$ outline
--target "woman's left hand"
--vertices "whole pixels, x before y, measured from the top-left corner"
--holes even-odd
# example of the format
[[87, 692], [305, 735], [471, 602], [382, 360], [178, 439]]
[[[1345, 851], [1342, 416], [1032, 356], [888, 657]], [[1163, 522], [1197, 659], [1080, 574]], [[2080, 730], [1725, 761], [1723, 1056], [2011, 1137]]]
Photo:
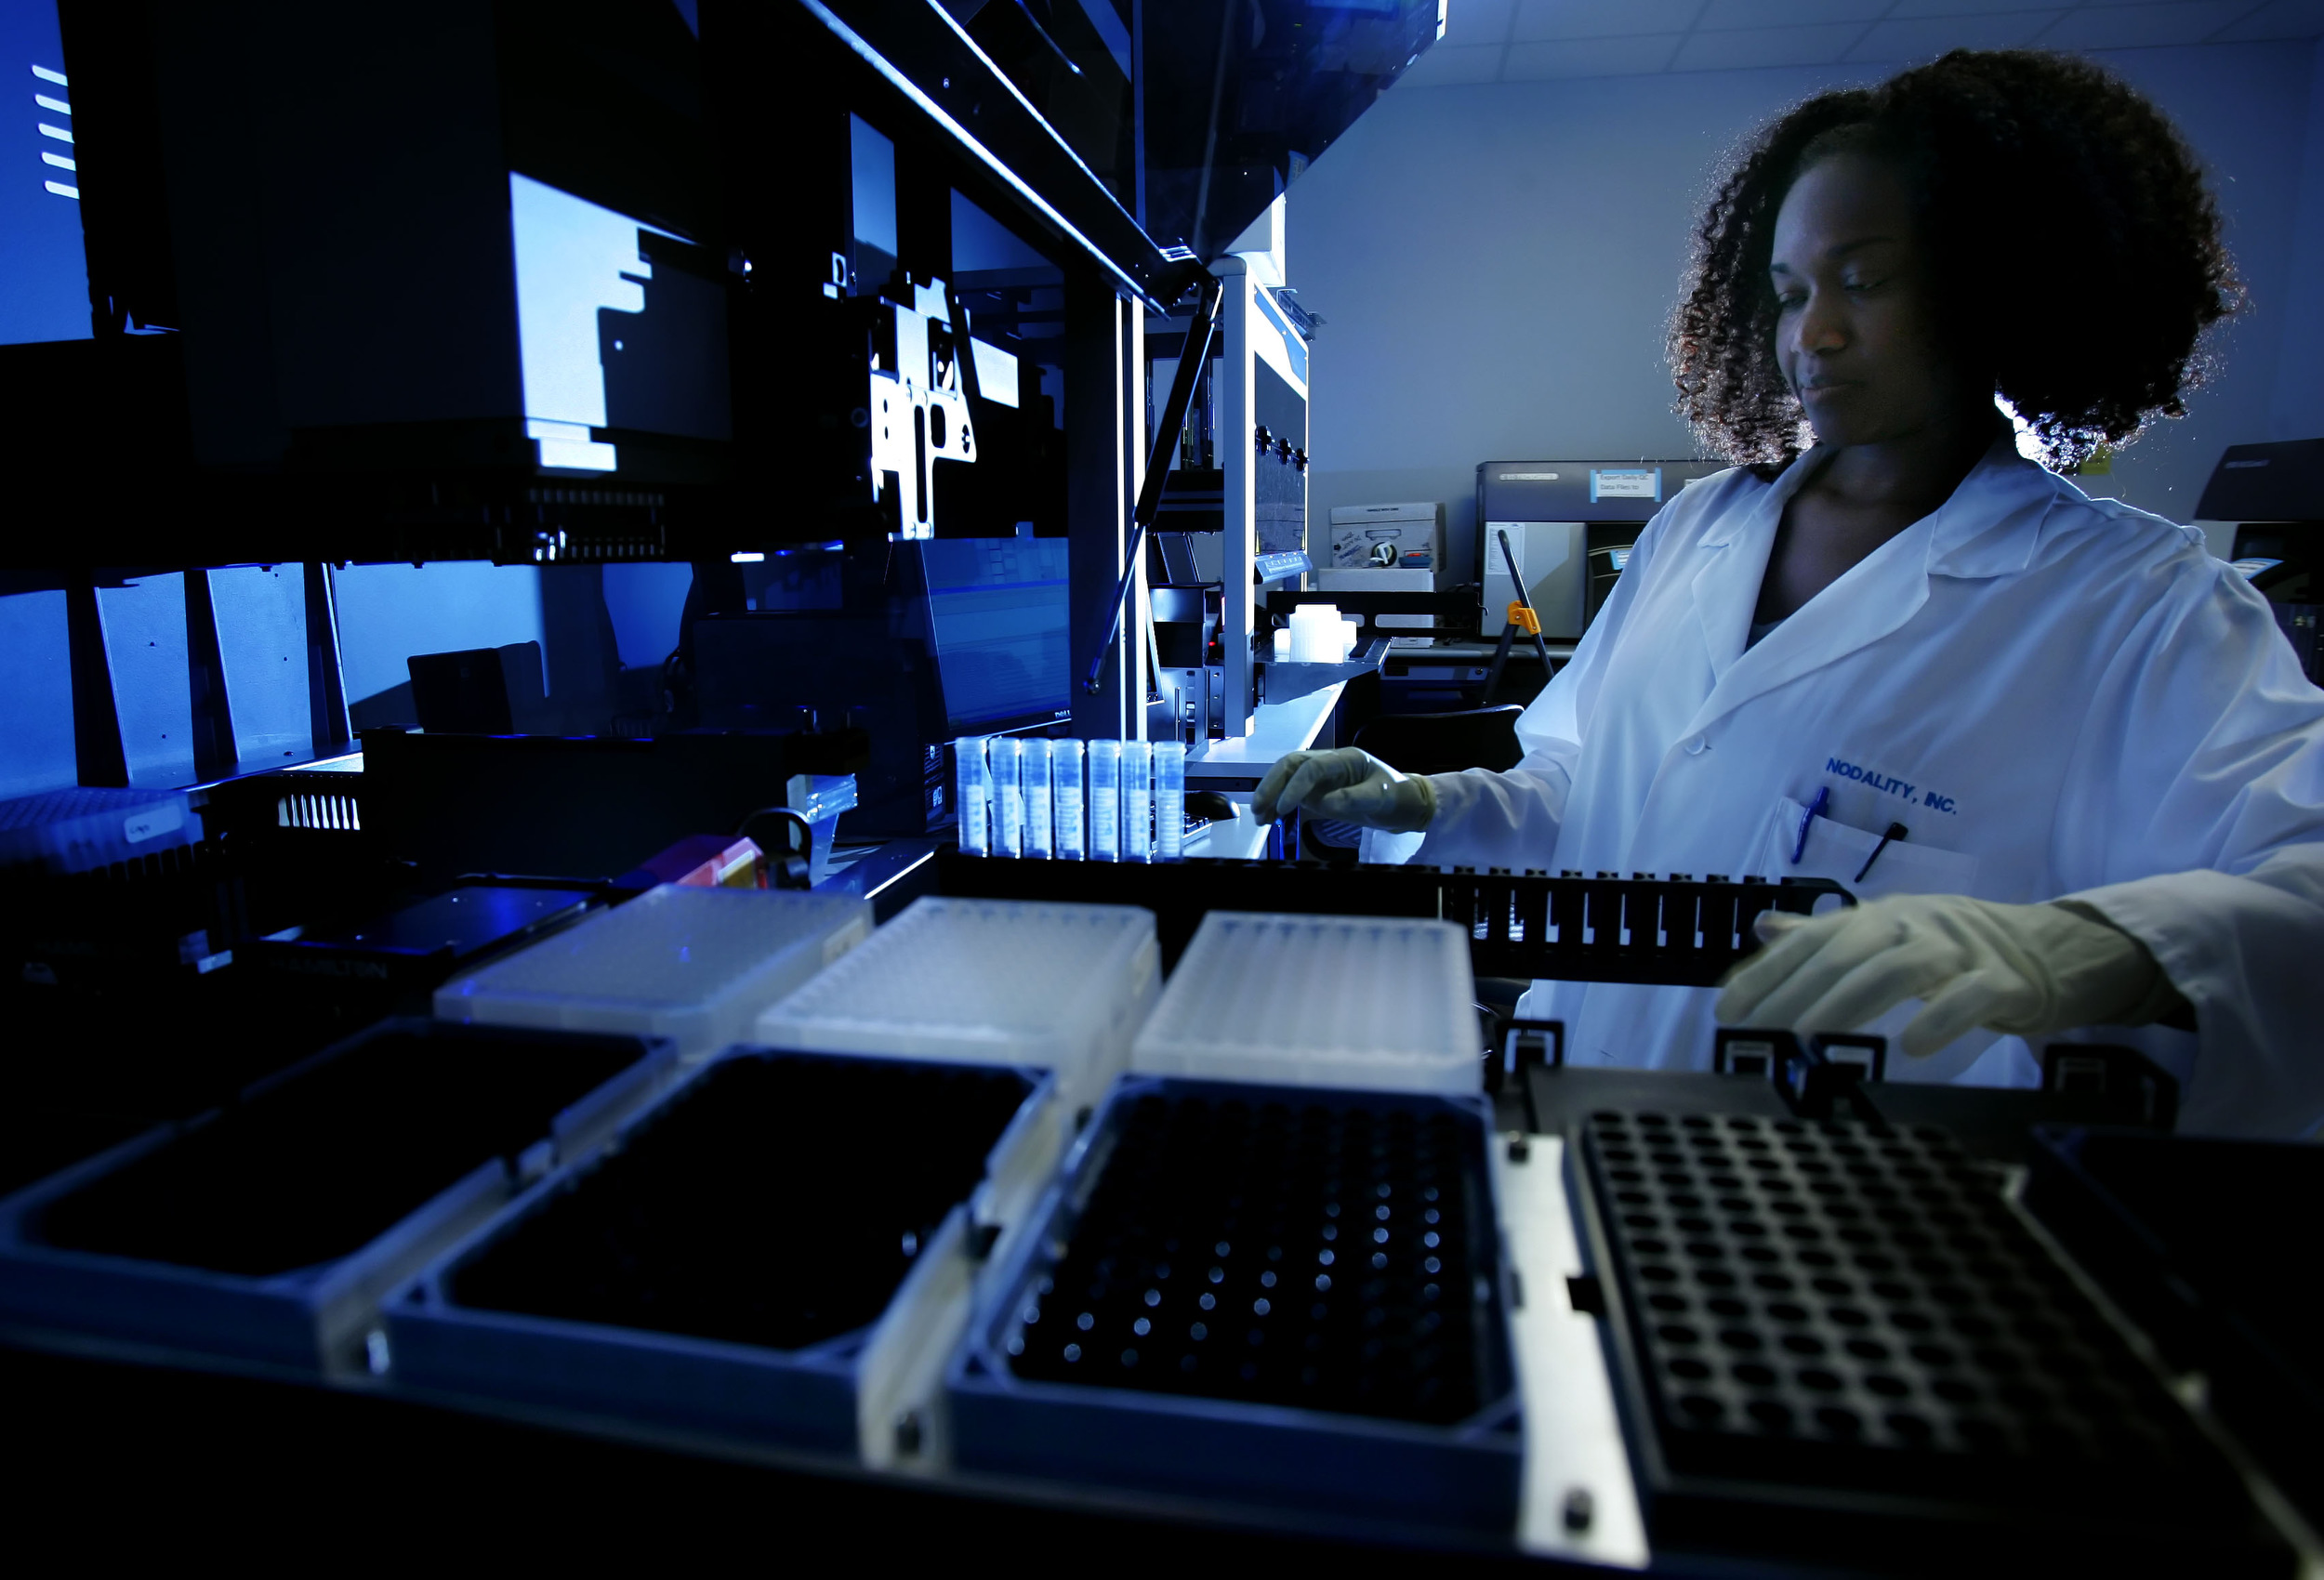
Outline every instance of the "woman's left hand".
[[2003, 904], [1956, 895], [1897, 895], [1813, 918], [1765, 912], [1754, 929], [1765, 947], [1730, 971], [1714, 1012], [1722, 1023], [1791, 1028], [1803, 1034], [1855, 1031], [1907, 999], [1920, 998], [1924, 1006], [1902, 1033], [1904, 1053], [1925, 1058], [1976, 1026], [2030, 1037], [2086, 1024], [2146, 1024], [2181, 1001], [2146, 945], [2085, 907], [2067, 902], [2027, 905]]

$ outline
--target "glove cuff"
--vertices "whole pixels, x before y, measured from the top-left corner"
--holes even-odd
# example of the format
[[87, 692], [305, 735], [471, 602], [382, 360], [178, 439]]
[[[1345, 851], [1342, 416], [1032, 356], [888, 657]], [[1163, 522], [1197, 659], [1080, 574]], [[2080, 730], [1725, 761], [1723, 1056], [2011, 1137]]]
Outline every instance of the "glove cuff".
[[2056, 908], [2102, 926], [2130, 941], [2147, 970], [2145, 994], [2117, 1017], [2104, 1022], [2129, 1027], [2146, 1026], [2188, 1007], [2188, 1003], [2146, 944], [2095, 907], [2079, 901], [2064, 900], [2052, 902]]
[[[2083, 1025], [2135, 1025], [2147, 1023], [2172, 1009], [2177, 995], [2152, 955], [2142, 942], [2091, 908], [2072, 902], [2055, 902], [2030, 909], [2036, 916], [2046, 910], [2053, 918], [2040, 928], [2040, 945], [1997, 928], [1995, 942], [2002, 945], [2003, 957], [2039, 994], [2039, 1003], [2020, 1015], [1996, 1016], [1985, 1022], [1994, 1030], [2029, 1037]], [[2166, 995], [2158, 1001], [2159, 987]]]
[[1417, 818], [1406, 832], [1420, 832], [1429, 827], [1433, 822], [1438, 807], [1438, 796], [1431, 778], [1426, 775], [1409, 776], [1418, 792], [1419, 805]]

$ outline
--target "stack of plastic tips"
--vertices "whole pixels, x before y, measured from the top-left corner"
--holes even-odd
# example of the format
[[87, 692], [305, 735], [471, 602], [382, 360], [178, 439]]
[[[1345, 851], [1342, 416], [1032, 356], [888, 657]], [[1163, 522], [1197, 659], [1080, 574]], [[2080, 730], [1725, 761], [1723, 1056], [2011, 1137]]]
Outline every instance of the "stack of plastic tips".
[[1117, 740], [1091, 740], [1088, 748], [1089, 860], [1100, 862], [1120, 861], [1122, 743]]
[[[1089, 849], [1086, 834], [1084, 746], [1079, 741], [1043, 738], [963, 737], [955, 740], [958, 848], [966, 855], [1083, 860]], [[1120, 743], [1113, 743], [1113, 760], [1118, 761]], [[1109, 783], [1118, 785], [1118, 770]]]
[[1061, 860], [1083, 860], [1086, 849], [1084, 832], [1086, 819], [1083, 771], [1083, 745], [1078, 740], [1060, 740], [1051, 744], [1056, 853]]
[[435, 1015], [445, 1020], [665, 1036], [688, 1059], [711, 1054], [746, 1037], [758, 1015], [872, 935], [873, 907], [862, 897], [665, 885], [443, 986], [434, 997]]
[[1155, 856], [1162, 861], [1178, 861], [1182, 857], [1185, 824], [1185, 773], [1186, 747], [1182, 743], [1172, 741], [1154, 744]]
[[1213, 911], [1205, 918], [1135, 1043], [1130, 1067], [1144, 1073], [1303, 1086], [1376, 1089], [1457, 1094], [1481, 1088], [1482, 1066], [1468, 941], [1459, 928], [1441, 920], [1297, 915], [1254, 915]]
[[1051, 777], [1051, 743], [1044, 738], [1033, 738], [1021, 743], [1021, 781], [1025, 811], [1024, 853], [1033, 858], [1047, 859], [1054, 854]]
[[963, 853], [981, 856], [989, 854], [991, 847], [990, 831], [991, 794], [990, 771], [984, 737], [961, 737], [955, 742], [957, 787], [956, 809], [958, 845]]
[[1153, 835], [1152, 750], [1148, 743], [1138, 741], [1123, 742], [1121, 753], [1121, 771], [1123, 800], [1123, 858], [1129, 862], [1144, 862], [1152, 859]]
[[1023, 854], [1023, 831], [1024, 805], [1021, 777], [1022, 760], [1021, 743], [1011, 737], [995, 737], [988, 742], [993, 803], [993, 850], [996, 855], [1016, 859]]
[[1075, 1108], [1091, 1104], [1127, 1062], [1129, 1043], [1157, 992], [1159, 959], [1153, 913], [1134, 907], [999, 902], [930, 897], [919, 900], [847, 956], [759, 1018], [753, 1035], [760, 1045], [798, 1050], [1035, 1067], [1056, 1071], [1062, 1096]]

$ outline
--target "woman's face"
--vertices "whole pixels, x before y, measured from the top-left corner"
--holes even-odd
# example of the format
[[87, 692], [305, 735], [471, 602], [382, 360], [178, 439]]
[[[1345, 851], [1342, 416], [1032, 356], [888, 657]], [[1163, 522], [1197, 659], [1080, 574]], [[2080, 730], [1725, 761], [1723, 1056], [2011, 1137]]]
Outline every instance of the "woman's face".
[[1968, 400], [1940, 350], [1931, 283], [1906, 181], [1888, 165], [1866, 154], [1832, 155], [1814, 165], [1795, 181], [1778, 211], [1773, 240], [1770, 279], [1779, 306], [1775, 349], [1779, 366], [1822, 444], [1842, 447], [1903, 440], [1961, 413]]

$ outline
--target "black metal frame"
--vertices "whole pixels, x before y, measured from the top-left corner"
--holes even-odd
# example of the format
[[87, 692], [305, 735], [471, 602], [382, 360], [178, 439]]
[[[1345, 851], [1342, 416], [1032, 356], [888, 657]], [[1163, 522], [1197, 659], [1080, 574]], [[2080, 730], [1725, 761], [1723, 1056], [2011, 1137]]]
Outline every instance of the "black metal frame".
[[[744, 355], [734, 359], [737, 472], [731, 481], [654, 486], [536, 476], [506, 463], [398, 475], [318, 471], [230, 477], [197, 469], [191, 457], [181, 337], [128, 334], [120, 312], [90, 341], [5, 348], [0, 417], [23, 487], [18, 513], [45, 530], [17, 534], [0, 553], [8, 588], [68, 589], [79, 783], [119, 786], [127, 777], [94, 589], [139, 574], [241, 564], [303, 564], [307, 586], [314, 757], [351, 745], [326, 569], [332, 564], [475, 560], [528, 565], [688, 560], [723, 573], [731, 551], [847, 536], [875, 575], [887, 552], [871, 520], [823, 520], [812, 481], [835, 391], [817, 402], [750, 378]], [[704, 6], [712, 101], [757, 128], [748, 138], [724, 138], [724, 233], [704, 239], [733, 255], [729, 321], [736, 351], [766, 347], [827, 309], [814, 266], [849, 233], [846, 132], [852, 112], [896, 138], [906, 258], [949, 256], [947, 187], [956, 187], [1060, 259], [1067, 301], [1064, 353], [1076, 399], [1064, 435], [1067, 530], [1078, 548], [1074, 594], [1074, 674], [1092, 665], [1096, 580], [1112, 583], [1127, 499], [1123, 447], [1142, 441], [1143, 411], [1098, 375], [1126, 366], [1121, 319], [1180, 296], [1200, 266], [1167, 259], [985, 57], [934, 6], [893, 7], [856, 0], [727, 0]], [[218, 671], [207, 590], [190, 575], [187, 599], [199, 780], [242, 772]], [[1095, 733], [1121, 733], [1129, 713], [1110, 684], [1088, 706]], [[90, 208], [115, 241], [141, 217], [118, 190]], [[158, 155], [155, 145], [121, 151], [112, 169], [129, 189]], [[765, 93], [762, 59], [778, 58], [804, 93]], [[139, 109], [128, 67], [109, 86], [118, 117]], [[86, 25], [106, 12], [97, 0], [73, 12]], [[139, 287], [151, 296], [167, 284], [167, 269]], [[165, 291], [139, 310], [166, 310]]]
[[[534, 476], [511, 455], [476, 454], [474, 467], [390, 475], [324, 469], [231, 477], [196, 469], [187, 423], [183, 348], [178, 336], [128, 334], [110, 321], [96, 340], [1, 349], [0, 428], [20, 467], [19, 514], [47, 530], [17, 535], [0, 553], [0, 566], [182, 568], [247, 563], [464, 560], [535, 564], [706, 560], [799, 538], [793, 460], [808, 434], [789, 402], [746, 455], [739, 408], [733, 477], [659, 485]], [[839, 129], [838, 181], [845, 182], [843, 130], [851, 109], [907, 141], [931, 191], [947, 182], [1047, 243], [1064, 265], [1068, 291], [1130, 296], [1157, 309], [1176, 300], [1203, 271], [1195, 261], [1168, 259], [984, 55], [934, 6], [889, 6], [871, 0], [725, 0], [704, 6], [706, 48], [720, 37], [771, 50], [799, 92], [766, 92], [763, 61], [730, 62], [738, 114], [775, 133], [761, 169], [739, 170], [728, 148], [726, 218], [706, 245], [748, 257], [751, 184], [774, 183], [808, 220], [789, 227], [813, 249], [846, 194], [815, 178], [818, 117]], [[762, 270], [729, 291], [733, 340], [791, 308]], [[123, 205], [91, 194], [103, 238], [153, 247]], [[123, 148], [110, 182], [139, 186], [153, 149]], [[85, 32], [108, 12], [92, 2], [76, 10]], [[785, 261], [786, 237], [766, 239], [765, 257]], [[166, 297], [165, 268], [146, 291]], [[124, 101], [114, 118], [143, 108]]]
[[1182, 356], [1151, 441], [1151, 453], [1131, 518], [1129, 538], [1123, 556], [1121, 572], [1109, 599], [1103, 632], [1083, 682], [1084, 691], [1095, 696], [1103, 691], [1103, 668], [1121, 625], [1124, 604], [1135, 583], [1148, 532], [1161, 503], [1169, 473], [1166, 445], [1173, 444], [1183, 427], [1198, 384], [1206, 375], [1218, 331], [1223, 288], [1215, 282], [1202, 296], [1186, 343], [1199, 347], [1193, 357]]
[[797, 0], [834, 39], [879, 71], [952, 138], [964, 154], [984, 165], [986, 158], [1015, 176], [1018, 207], [1060, 238], [1073, 240], [1129, 288], [1158, 309], [1173, 303], [1204, 271], [1195, 260], [1168, 258], [1090, 171], [976, 46], [935, 5], [900, 6], [878, 0]]

